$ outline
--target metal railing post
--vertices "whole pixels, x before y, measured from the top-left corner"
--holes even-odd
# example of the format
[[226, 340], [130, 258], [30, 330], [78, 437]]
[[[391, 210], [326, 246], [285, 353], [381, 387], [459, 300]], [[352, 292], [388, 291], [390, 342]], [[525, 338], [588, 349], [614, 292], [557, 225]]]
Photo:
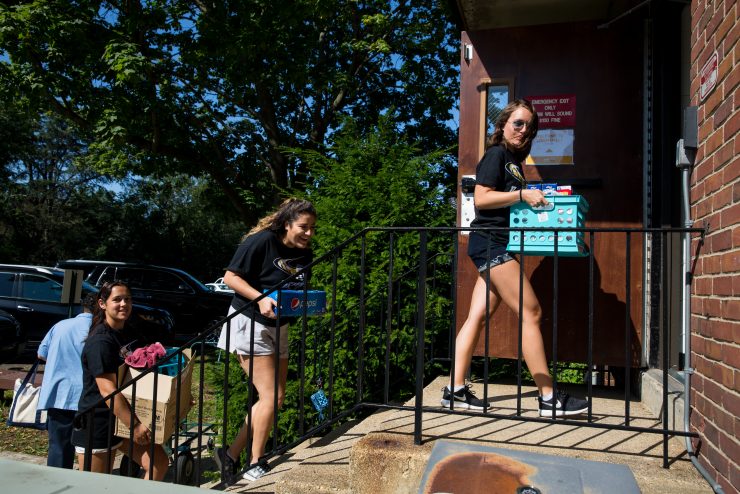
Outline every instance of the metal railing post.
[[394, 248], [395, 233], [391, 232], [389, 238], [389, 259], [387, 287], [388, 292], [387, 296], [386, 323], [385, 365], [384, 378], [384, 404], [389, 403], [390, 371], [390, 351], [392, 331], [393, 295]]
[[632, 361], [630, 325], [631, 319], [631, 238], [629, 230], [626, 234], [626, 244], [625, 248], [626, 254], [625, 279], [625, 324], [624, 328], [625, 356], [624, 379], [625, 393], [624, 391], [625, 401], [625, 425], [630, 425], [630, 420], [631, 368]]
[[361, 258], [360, 281], [359, 319], [358, 338], [358, 364], [357, 387], [357, 394], [356, 399], [358, 404], [363, 401], [363, 393], [362, 380], [364, 372], [364, 339], [366, 319], [365, 310], [366, 310], [365, 299], [365, 286], [366, 252], [366, 235], [363, 234], [361, 244]]
[[425, 229], [420, 232], [420, 252], [417, 288], [416, 355], [416, 389], [415, 408], [414, 431], [414, 443], [419, 446], [421, 443], [423, 412], [423, 392], [424, 384], [423, 380], [424, 370], [424, 337], [425, 323], [426, 289], [427, 239], [427, 233]]

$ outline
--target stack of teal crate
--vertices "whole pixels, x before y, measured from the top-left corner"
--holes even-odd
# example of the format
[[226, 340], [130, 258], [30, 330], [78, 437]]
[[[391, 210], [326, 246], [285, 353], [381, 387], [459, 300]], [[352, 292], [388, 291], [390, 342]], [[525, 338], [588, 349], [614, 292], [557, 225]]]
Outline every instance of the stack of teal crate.
[[[540, 208], [534, 208], [523, 202], [510, 206], [510, 228], [555, 228], [564, 230], [526, 230], [522, 231], [510, 230], [507, 251], [529, 255], [550, 256], [554, 254], [556, 232], [558, 243], [558, 255], [568, 257], [579, 257], [589, 255], [583, 240], [583, 232], [567, 232], [568, 228], [584, 228], [586, 215], [589, 206], [585, 198], [579, 195], [555, 195], [546, 197], [550, 204]], [[522, 249], [522, 233], [524, 237], [523, 250]]]

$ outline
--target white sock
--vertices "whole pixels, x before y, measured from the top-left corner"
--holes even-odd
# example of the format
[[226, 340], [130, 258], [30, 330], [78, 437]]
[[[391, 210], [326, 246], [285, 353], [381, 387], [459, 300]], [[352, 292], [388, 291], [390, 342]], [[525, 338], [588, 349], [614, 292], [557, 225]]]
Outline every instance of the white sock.
[[543, 401], [548, 401], [552, 399], [553, 398], [553, 394], [552, 392], [547, 395], [543, 395], [542, 398]]
[[[457, 385], [459, 386], [454, 386], [454, 391], [452, 392], [457, 392], [465, 388], [465, 385]], [[449, 385], [446, 385], [446, 388], [449, 392]]]

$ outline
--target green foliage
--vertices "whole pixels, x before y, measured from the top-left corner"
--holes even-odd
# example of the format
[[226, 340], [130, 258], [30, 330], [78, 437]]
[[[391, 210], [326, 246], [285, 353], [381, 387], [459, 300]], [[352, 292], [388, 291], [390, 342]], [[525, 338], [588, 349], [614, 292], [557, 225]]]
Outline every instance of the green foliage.
[[52, 115], [38, 119], [29, 117], [16, 107], [0, 110], [1, 118], [16, 118], [17, 140], [21, 145], [12, 148], [1, 168], [8, 181], [0, 191], [0, 254], [4, 262], [20, 262], [46, 264], [54, 262], [65, 252], [74, 252], [84, 249], [99, 227], [103, 216], [93, 214], [101, 203], [105, 209], [111, 196], [102, 189], [105, 180], [98, 175], [77, 167], [75, 157], [85, 150], [85, 144], [68, 124]]
[[[318, 211], [320, 228], [316, 241], [318, 251], [327, 250], [366, 227], [446, 227], [454, 224], [454, 211], [448, 200], [453, 188], [446, 186], [445, 162], [450, 157], [444, 152], [421, 153], [416, 144], [409, 143], [406, 136], [400, 133], [393, 114], [382, 117], [371, 133], [362, 133], [354, 121], [347, 121], [334, 139], [329, 158], [306, 156], [311, 171], [308, 192]], [[410, 396], [415, 368], [416, 339], [417, 271], [419, 262], [420, 234], [412, 230], [392, 233], [370, 232], [344, 247], [334, 258], [337, 274], [336, 304], [339, 315], [334, 342], [351, 343], [336, 355], [334, 363], [344, 373], [356, 366], [357, 352], [353, 351], [362, 340], [364, 363], [362, 381], [365, 398], [381, 400], [386, 376], [392, 384], [391, 400], [402, 400]], [[426, 290], [427, 344], [438, 334], [449, 329], [449, 321], [442, 315], [451, 313], [449, 293], [452, 236], [449, 232], [440, 234], [428, 232], [429, 257], [441, 254], [436, 260], [446, 267], [429, 273]], [[313, 269], [315, 282], [329, 289], [334, 266], [329, 261]], [[393, 241], [393, 299], [390, 329], [387, 322], [388, 288], [391, 253], [389, 245]], [[359, 335], [359, 304], [364, 294], [365, 326], [363, 334]], [[389, 344], [392, 357], [387, 368], [385, 350]], [[356, 388], [356, 375], [350, 374], [349, 384]], [[360, 263], [364, 243], [365, 267]], [[362, 292], [359, 284], [362, 273], [365, 278]], [[439, 283], [432, 289], [435, 275]], [[324, 354], [329, 355], [324, 341]]]
[[[325, 316], [309, 318], [305, 330], [300, 322], [292, 325], [288, 383], [285, 404], [279, 415], [277, 436], [278, 444], [288, 444], [320, 421], [309, 400], [320, 379], [336, 413], [349, 410], [360, 401], [384, 402], [387, 381], [390, 402], [403, 402], [414, 395], [416, 369], [417, 275], [420, 259], [420, 236], [417, 227], [446, 227], [453, 223], [454, 215], [449, 196], [455, 189], [445, 186], [444, 160], [449, 159], [444, 152], [422, 153], [400, 133], [392, 114], [381, 117], [372, 132], [363, 132], [353, 120], [347, 120], [333, 138], [333, 145], [326, 154], [290, 149], [309, 165], [307, 194], [318, 210], [318, 233], [314, 240], [317, 254], [333, 253], [312, 269], [312, 287], [327, 290], [330, 313]], [[424, 379], [429, 380], [446, 371], [433, 363], [432, 344], [448, 337], [453, 303], [449, 298], [452, 271], [451, 246], [454, 233], [429, 230], [428, 237], [429, 262], [425, 290], [425, 318]], [[248, 403], [247, 381], [233, 357], [230, 364], [229, 411], [227, 441], [231, 441], [242, 424]], [[516, 361], [492, 359], [489, 370], [492, 379], [516, 377]], [[559, 368], [558, 382], [582, 382], [582, 367]], [[367, 231], [357, 237], [357, 232], [370, 227], [413, 228], [392, 232]], [[387, 314], [389, 275], [392, 270], [391, 318]], [[482, 361], [476, 358], [472, 373], [479, 378], [483, 375]], [[223, 367], [212, 376], [212, 383], [222, 383]], [[522, 378], [531, 383], [531, 377], [524, 366]], [[336, 293], [332, 289], [336, 272]], [[358, 383], [361, 387], [361, 396], [357, 397]], [[332, 326], [332, 310], [336, 317]]]
[[[516, 379], [517, 371], [517, 360], [498, 358], [493, 358], [489, 360], [488, 376], [491, 381]], [[559, 363], [556, 374], [557, 383], [584, 384], [587, 368], [587, 364], [568, 362], [570, 363]], [[473, 359], [471, 367], [471, 380], [483, 379], [484, 375], [484, 363], [483, 359]], [[533, 385], [534, 381], [524, 362], [522, 362], [522, 382], [528, 384]]]
[[204, 280], [211, 281], [221, 275], [244, 229], [232, 208], [224, 207], [225, 199], [220, 190], [207, 180], [175, 175], [160, 179], [133, 179], [119, 183], [116, 194], [109, 189], [112, 180], [86, 167], [89, 148], [77, 128], [51, 114], [39, 119], [29, 116], [18, 105], [0, 109], [0, 135], [15, 135], [10, 144], [0, 150], [0, 182], [3, 186], [0, 190], [0, 261], [5, 262], [51, 265], [64, 258], [84, 258], [148, 262], [181, 267]]
[[[62, 118], [79, 142], [64, 159], [66, 176], [112, 177], [129, 180], [116, 195], [97, 184], [74, 190], [89, 201], [62, 209], [58, 200], [36, 224], [29, 215], [42, 201], [12, 202], [31, 194], [32, 186], [13, 178], [9, 194], [0, 198], [13, 212], [0, 220], [0, 235], [13, 249], [4, 260], [49, 263], [66, 256], [146, 261], [182, 267], [202, 278], [227, 262], [243, 229], [239, 223], [252, 224], [285, 193], [303, 192], [318, 206], [320, 226], [316, 252], [327, 252], [365, 227], [447, 226], [454, 225], [452, 173], [455, 161], [444, 151], [455, 143], [455, 132], [447, 125], [457, 93], [457, 40], [445, 14], [446, 2], [424, 0], [351, 2], [335, 0], [177, 2], [173, 0], [119, 4], [91, 0], [67, 1], [34, 0], [0, 4], [0, 99], [5, 103], [21, 101], [33, 116], [49, 111]], [[371, 231], [336, 253], [337, 291], [332, 301], [340, 316], [332, 334], [325, 317], [310, 320], [305, 353], [292, 348], [288, 397], [280, 422], [281, 442], [297, 434], [300, 381], [311, 391], [318, 375], [327, 380], [329, 364], [334, 366], [332, 397], [339, 411], [355, 403], [358, 379], [367, 397], [376, 399], [386, 377], [392, 382], [393, 400], [407, 397], [414, 364], [419, 233], [394, 232], [392, 259], [387, 235]], [[427, 345], [448, 326], [444, 316], [450, 313], [449, 276], [430, 270], [427, 298]], [[451, 235], [429, 233], [429, 252], [438, 264], [450, 263]], [[315, 269], [313, 285], [331, 291], [332, 263], [327, 261]], [[239, 369], [231, 373], [235, 395], [246, 396], [245, 379]], [[36, 151], [13, 161], [14, 166], [37, 166]], [[229, 409], [237, 412], [230, 429], [241, 423], [246, 403], [237, 401]], [[388, 276], [392, 260], [393, 299], [388, 327]], [[357, 364], [360, 343], [364, 351], [364, 372], [358, 376]], [[54, 223], [60, 226], [41, 242], [36, 236]], [[301, 411], [314, 423], [317, 417], [308, 404]], [[360, 304], [365, 304], [363, 333], [359, 334]], [[384, 352], [386, 337], [393, 351], [388, 366]], [[15, 238], [26, 225], [35, 237]], [[49, 182], [43, 198], [57, 199]], [[367, 261], [363, 268], [358, 261], [363, 250]]]
[[[205, 367], [205, 379], [208, 387], [212, 392], [212, 398], [215, 405], [214, 422], [220, 425], [223, 417], [224, 397], [225, 393], [223, 385], [224, 381], [225, 365], [228, 361], [229, 369], [229, 400], [227, 405], [229, 413], [226, 424], [227, 436], [227, 443], [231, 443], [242, 424], [248, 408], [248, 384], [245, 374], [236, 360], [223, 352], [219, 352], [220, 358], [218, 362], [212, 363]], [[223, 430], [219, 427], [216, 432], [221, 436]]]
[[201, 280], [212, 281], [223, 274], [224, 269], [244, 232], [243, 224], [236, 220], [233, 209], [228, 206], [219, 190], [208, 181], [179, 175], [160, 179], [141, 179], [128, 181], [128, 187], [120, 193], [119, 217], [120, 221], [110, 237], [101, 240], [99, 247], [107, 252], [116, 252], [117, 257], [123, 257], [128, 260], [161, 264], [183, 268]]
[[0, 4], [0, 93], [2, 101], [24, 101], [37, 112], [52, 111], [77, 126], [89, 139], [85, 165], [117, 177], [135, 175], [160, 178], [182, 174], [216, 182], [243, 221], [250, 225], [276, 202], [276, 192], [301, 188], [310, 169], [297, 155], [284, 152], [285, 147], [315, 150], [321, 154], [344, 116], [353, 116], [359, 128], [369, 130], [378, 116], [396, 107], [404, 119], [397, 122], [424, 152], [453, 145], [456, 137], [448, 125], [456, 96], [457, 40], [446, 16], [446, 2], [424, 0], [348, 2], [344, 0], [295, 0], [288, 2], [266, 2], [259, 0], [184, 2], [173, 0], [119, 4], [92, 0], [68, 1], [35, 0]]

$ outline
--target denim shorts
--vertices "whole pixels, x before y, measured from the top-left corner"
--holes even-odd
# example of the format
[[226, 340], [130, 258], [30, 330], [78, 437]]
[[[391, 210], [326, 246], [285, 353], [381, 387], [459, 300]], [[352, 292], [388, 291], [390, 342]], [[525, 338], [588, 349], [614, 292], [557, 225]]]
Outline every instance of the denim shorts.
[[507, 251], [505, 244], [499, 244], [489, 240], [487, 237], [476, 232], [471, 232], [468, 245], [468, 255], [475, 265], [477, 270], [482, 273], [504, 263], [515, 259], [515, 257]]

